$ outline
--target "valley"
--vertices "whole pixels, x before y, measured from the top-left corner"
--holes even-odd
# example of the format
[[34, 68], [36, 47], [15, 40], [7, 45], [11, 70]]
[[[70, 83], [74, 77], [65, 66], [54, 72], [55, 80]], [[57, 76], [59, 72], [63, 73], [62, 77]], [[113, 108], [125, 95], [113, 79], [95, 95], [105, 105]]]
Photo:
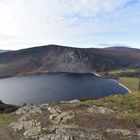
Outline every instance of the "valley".
[[136, 140], [140, 140], [140, 115], [139, 111], [140, 105], [139, 79], [140, 55], [140, 51], [131, 48], [121, 47], [117, 50], [117, 47], [101, 49], [84, 49], [53, 45], [43, 46], [15, 51], [0, 53], [0, 99], [2, 100], [0, 103], [0, 140], [79, 140], [113, 140]]
[[0, 0], [0, 140], [140, 140], [140, 0]]

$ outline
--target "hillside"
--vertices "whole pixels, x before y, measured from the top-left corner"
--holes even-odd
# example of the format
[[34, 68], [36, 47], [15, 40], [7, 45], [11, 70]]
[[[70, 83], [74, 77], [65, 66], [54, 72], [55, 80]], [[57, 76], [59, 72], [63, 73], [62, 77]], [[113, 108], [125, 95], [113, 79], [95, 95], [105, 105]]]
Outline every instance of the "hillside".
[[77, 100], [66, 102], [47, 104], [36, 106], [27, 106], [19, 108], [18, 110], [10, 114], [0, 114], [0, 140], [43, 140], [113, 140], [139, 140], [140, 138], [140, 93], [134, 93], [132, 94], [118, 95], [107, 97], [102, 98], [97, 100], [87, 100], [81, 101]]
[[43, 46], [26, 49], [16, 51], [8, 52], [0, 54], [0, 76], [3, 77], [11, 76], [21, 74], [30, 74], [42, 72], [94, 72], [113, 70], [123, 68], [131, 68], [140, 67], [140, 51], [135, 51], [135, 49], [131, 51], [124, 51], [124, 49], [121, 53], [120, 50], [114, 50], [90, 48], [86, 49], [78, 48], [67, 47], [54, 45], [49, 45], [47, 46]]
[[13, 105], [9, 105], [4, 103], [0, 100], [0, 114], [3, 113], [9, 113], [14, 111], [18, 109], [18, 107]]

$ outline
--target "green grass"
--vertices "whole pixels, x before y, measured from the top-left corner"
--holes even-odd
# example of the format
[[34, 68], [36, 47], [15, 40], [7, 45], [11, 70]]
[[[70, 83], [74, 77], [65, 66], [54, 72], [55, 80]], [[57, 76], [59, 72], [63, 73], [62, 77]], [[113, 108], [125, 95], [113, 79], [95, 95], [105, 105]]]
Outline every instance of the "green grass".
[[16, 116], [10, 113], [11, 114], [0, 114], [0, 127], [4, 127], [4, 128], [8, 126], [11, 122], [15, 122], [13, 121], [17, 118], [15, 118]]
[[135, 72], [139, 69], [123, 69], [125, 70], [121, 69], [119, 70], [113, 70], [108, 72], [111, 74], [117, 74], [129, 72]]
[[94, 100], [86, 100], [80, 103], [83, 104], [88, 105], [92, 105], [103, 106], [111, 109], [116, 111], [117, 113], [118, 111], [118, 115], [116, 117], [122, 120], [126, 120], [130, 122], [137, 123], [135, 124], [140, 124], [140, 92], [135, 92], [137, 93], [131, 93], [130, 95], [130, 93], [123, 95], [118, 95], [106, 97], [100, 99]]
[[130, 110], [135, 111], [140, 109], [140, 93], [127, 93], [129, 94], [122, 95], [118, 95], [105, 97], [100, 99], [94, 100], [86, 100], [80, 103], [84, 104], [91, 105], [91, 104], [99, 106], [103, 106], [107, 107], [111, 109], [115, 108], [113, 107], [117, 108], [118, 111], [125, 111]]
[[121, 119], [126, 120], [133, 123], [140, 124], [140, 112], [132, 112], [124, 114], [123, 114], [118, 117]]
[[119, 82], [128, 88], [133, 92], [139, 92], [140, 91], [139, 88], [139, 83], [140, 79], [139, 78], [129, 77], [120, 77], [119, 80]]

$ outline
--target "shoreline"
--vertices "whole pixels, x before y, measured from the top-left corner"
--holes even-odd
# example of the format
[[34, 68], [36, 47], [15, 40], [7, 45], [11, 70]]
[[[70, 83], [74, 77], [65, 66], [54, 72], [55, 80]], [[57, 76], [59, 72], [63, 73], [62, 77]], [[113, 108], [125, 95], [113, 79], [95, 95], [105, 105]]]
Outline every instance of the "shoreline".
[[127, 90], [129, 92], [127, 93], [132, 93], [132, 91], [127, 87], [122, 84], [118, 81], [114, 79], [110, 79], [116, 82], [121, 86]]
[[119, 82], [119, 85], [123, 87], [128, 90], [129, 93], [133, 93], [132, 92], [130, 89]]

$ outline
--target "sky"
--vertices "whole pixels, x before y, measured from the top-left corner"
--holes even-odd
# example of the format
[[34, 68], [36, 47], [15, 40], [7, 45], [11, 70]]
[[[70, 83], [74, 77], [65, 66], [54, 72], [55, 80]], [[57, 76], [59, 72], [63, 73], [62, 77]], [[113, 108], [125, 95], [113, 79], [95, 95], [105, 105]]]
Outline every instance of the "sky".
[[43, 45], [54, 44], [77, 47], [101, 47], [120, 46], [124, 46], [135, 47], [140, 48], [140, 0], [0, 0], [0, 49], [5, 49], [16, 50], [31, 47]]

